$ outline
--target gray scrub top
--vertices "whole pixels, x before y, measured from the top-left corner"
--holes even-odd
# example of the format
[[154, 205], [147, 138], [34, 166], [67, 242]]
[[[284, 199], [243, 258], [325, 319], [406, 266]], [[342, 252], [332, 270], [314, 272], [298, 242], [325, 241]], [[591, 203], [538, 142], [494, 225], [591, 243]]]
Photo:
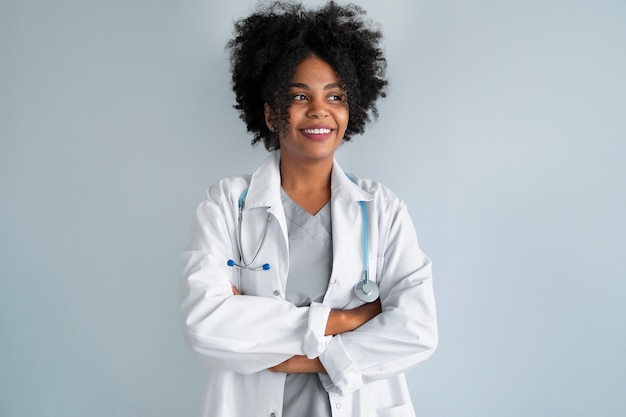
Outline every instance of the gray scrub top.
[[[286, 300], [297, 306], [308, 306], [314, 301], [321, 302], [327, 289], [332, 267], [332, 229], [330, 203], [326, 204], [316, 215], [312, 215], [292, 201], [281, 187], [281, 195], [287, 222], [289, 245], [289, 269], [286, 290]], [[329, 397], [322, 385], [317, 373], [288, 374], [286, 378], [283, 407], [283, 417], [331, 417]]]

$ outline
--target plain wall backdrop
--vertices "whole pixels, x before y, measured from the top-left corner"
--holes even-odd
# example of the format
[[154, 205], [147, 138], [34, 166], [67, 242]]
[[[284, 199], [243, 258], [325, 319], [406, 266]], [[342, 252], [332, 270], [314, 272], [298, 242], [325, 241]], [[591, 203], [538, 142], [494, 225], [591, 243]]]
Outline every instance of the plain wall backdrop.
[[[348, 172], [382, 181], [408, 203], [423, 250], [433, 259], [440, 328], [440, 348], [430, 360], [407, 373], [418, 415], [432, 417], [623, 416], [626, 412], [626, 244], [626, 2], [619, 0], [510, 0], [360, 0], [370, 17], [382, 25], [388, 59], [389, 95], [380, 105], [380, 119], [336, 154]], [[252, 11], [253, 1], [0, 0], [0, 417], [175, 417], [197, 415], [205, 372], [184, 345], [177, 308], [178, 281], [191, 218], [207, 187], [222, 176], [251, 172], [267, 154], [262, 147], [253, 148], [235, 109], [224, 45], [231, 35], [233, 21]]]

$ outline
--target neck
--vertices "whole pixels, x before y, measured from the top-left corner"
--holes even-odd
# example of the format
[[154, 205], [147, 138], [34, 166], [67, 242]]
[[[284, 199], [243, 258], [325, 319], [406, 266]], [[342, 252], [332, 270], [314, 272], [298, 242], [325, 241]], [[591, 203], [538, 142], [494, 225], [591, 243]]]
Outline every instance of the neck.
[[330, 182], [332, 167], [332, 160], [311, 164], [293, 163], [289, 160], [281, 159], [280, 165], [281, 183], [282, 187], [286, 190], [298, 190], [304, 192], [313, 192], [317, 190], [326, 190], [330, 191]]
[[314, 164], [292, 164], [286, 160], [281, 160], [280, 168], [281, 176], [281, 184], [283, 188], [293, 201], [301, 207], [312, 214], [316, 213], [330, 200], [331, 192], [330, 193], [331, 182], [332, 160]]

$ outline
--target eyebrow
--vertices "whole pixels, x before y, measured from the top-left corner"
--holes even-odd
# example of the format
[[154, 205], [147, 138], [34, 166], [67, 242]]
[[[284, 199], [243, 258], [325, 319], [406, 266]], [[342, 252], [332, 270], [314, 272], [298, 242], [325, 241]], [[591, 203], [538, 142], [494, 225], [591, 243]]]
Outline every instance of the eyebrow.
[[[307, 84], [303, 83], [291, 83], [288, 88], [300, 88], [306, 90], [311, 90], [311, 89]], [[327, 90], [336, 88], [343, 89], [341, 85], [338, 83], [330, 83], [324, 86], [324, 90]]]

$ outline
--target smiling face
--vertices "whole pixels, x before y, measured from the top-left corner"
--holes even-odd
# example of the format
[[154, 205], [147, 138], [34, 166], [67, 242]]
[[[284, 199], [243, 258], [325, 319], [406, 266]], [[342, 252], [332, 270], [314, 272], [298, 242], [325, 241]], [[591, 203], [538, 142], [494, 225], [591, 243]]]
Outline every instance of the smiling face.
[[[289, 90], [289, 119], [287, 125], [279, 131], [281, 154], [281, 158], [302, 162], [317, 162], [322, 161], [331, 162], [335, 151], [342, 142], [347, 127], [349, 114], [346, 94], [337, 75], [331, 66], [325, 61], [313, 55], [299, 62], [295, 70]], [[265, 111], [266, 121], [271, 130], [271, 112], [266, 104]]]

